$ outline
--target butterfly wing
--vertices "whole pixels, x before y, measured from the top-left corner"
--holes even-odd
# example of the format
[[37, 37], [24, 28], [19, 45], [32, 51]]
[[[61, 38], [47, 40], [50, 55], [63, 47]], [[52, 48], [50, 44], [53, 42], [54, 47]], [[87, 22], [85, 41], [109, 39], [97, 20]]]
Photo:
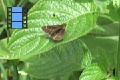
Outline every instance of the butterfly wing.
[[65, 30], [66, 24], [61, 24], [63, 25], [58, 25], [46, 26], [42, 27], [42, 30], [48, 34], [49, 36], [50, 37], [55, 40], [59, 40], [63, 39], [64, 34]]
[[57, 32], [52, 34], [51, 37], [55, 40], [59, 40], [63, 39], [64, 35], [65, 29], [61, 29]]
[[56, 27], [59, 25], [55, 25], [51, 26], [46, 26], [42, 27], [42, 30], [48, 34], [49, 36], [56, 32], [58, 30], [62, 28], [60, 27]]

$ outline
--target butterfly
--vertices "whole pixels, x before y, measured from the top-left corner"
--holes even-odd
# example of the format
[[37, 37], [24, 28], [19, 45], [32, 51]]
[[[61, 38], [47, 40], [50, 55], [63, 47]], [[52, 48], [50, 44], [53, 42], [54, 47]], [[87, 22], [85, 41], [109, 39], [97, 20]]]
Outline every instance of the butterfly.
[[42, 27], [42, 30], [47, 33], [49, 37], [50, 37], [54, 40], [57, 40], [58, 41], [63, 39], [66, 25], [65, 23], [61, 25], [57, 25], [45, 26]]

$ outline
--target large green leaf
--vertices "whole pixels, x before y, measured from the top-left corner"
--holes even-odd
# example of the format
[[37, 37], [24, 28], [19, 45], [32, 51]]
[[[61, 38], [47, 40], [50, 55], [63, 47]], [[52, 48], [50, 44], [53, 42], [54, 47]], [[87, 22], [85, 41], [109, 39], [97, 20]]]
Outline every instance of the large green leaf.
[[[16, 29], [12, 35], [8, 46], [10, 51], [12, 55], [9, 55], [9, 58], [17, 58], [24, 59], [28, 58], [33, 55], [42, 53], [49, 50], [55, 46], [60, 45], [58, 44], [66, 43], [75, 39], [86, 34], [93, 29], [95, 23], [97, 18], [97, 10], [96, 6], [92, 3], [78, 3], [73, 1], [75, 0], [40, 0], [38, 3], [31, 8], [28, 14], [28, 29], [17, 30]], [[43, 26], [50, 25], [58, 25], [62, 24], [65, 23], [67, 24], [65, 33], [64, 38], [62, 41], [54, 41], [46, 37], [46, 34], [42, 31], [41, 27]]]
[[[82, 44], [80, 40], [81, 39], [77, 39], [77, 40], [72, 41], [68, 43], [63, 44], [56, 47], [55, 47], [47, 52], [46, 52], [40, 56], [38, 55], [34, 55], [36, 56], [31, 57], [27, 60], [28, 64], [26, 68], [27, 68], [27, 73], [37, 78], [50, 78], [58, 76], [62, 76], [64, 75], [65, 77], [65, 74], [69, 74], [74, 71], [76, 70], [80, 70], [81, 69], [81, 65], [83, 60], [83, 55], [84, 53]], [[87, 52], [86, 54], [88, 54]]]
[[105, 69], [103, 69], [105, 68], [101, 66], [98, 64], [92, 64], [92, 65], [88, 67], [88, 68], [84, 70], [79, 79], [80, 80], [100, 80], [106, 77], [107, 73]]

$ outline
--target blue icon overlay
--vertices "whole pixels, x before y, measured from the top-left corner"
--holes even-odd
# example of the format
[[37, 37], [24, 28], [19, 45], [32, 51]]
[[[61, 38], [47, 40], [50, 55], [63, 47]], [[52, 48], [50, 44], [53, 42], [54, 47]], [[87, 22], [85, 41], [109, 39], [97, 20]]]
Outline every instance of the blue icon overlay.
[[7, 28], [13, 28], [18, 29], [27, 28], [27, 8], [21, 7], [8, 7], [7, 10]]

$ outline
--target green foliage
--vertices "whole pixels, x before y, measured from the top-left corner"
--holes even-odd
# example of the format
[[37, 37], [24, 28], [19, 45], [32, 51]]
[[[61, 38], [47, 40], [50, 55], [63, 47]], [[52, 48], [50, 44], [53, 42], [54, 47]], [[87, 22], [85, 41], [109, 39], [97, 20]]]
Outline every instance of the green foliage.
[[79, 79], [80, 80], [98, 80], [103, 79], [106, 75], [107, 73], [105, 69], [104, 70], [104, 66], [102, 67], [103, 66], [99, 66], [99, 64], [92, 64], [92, 65], [85, 69], [81, 75]]
[[[11, 38], [8, 44], [8, 48], [13, 55], [10, 54], [9, 57], [10, 59], [13, 58], [25, 59], [33, 55], [39, 54], [49, 50], [56, 46], [61, 44], [66, 43], [75, 39], [81, 36], [86, 34], [87, 33], [91, 30], [92, 30], [96, 21], [97, 15], [97, 9], [93, 3], [86, 3], [83, 7], [83, 4], [79, 4], [72, 1], [55, 1], [57, 0], [53, 1], [47, 0], [45, 1], [39, 2], [32, 8], [30, 10], [28, 14], [28, 23], [29, 29], [17, 30], [15, 30], [11, 37]], [[59, 42], [56, 42], [45, 37], [43, 36], [45, 35], [43, 31], [42, 32], [41, 27], [46, 25], [50, 25], [63, 24], [61, 23], [65, 23], [67, 24], [66, 28], [66, 32], [63, 40]], [[58, 17], [54, 17], [53, 15], [54, 14]], [[86, 7], [90, 7], [92, 9], [90, 9]], [[63, 8], [66, 7], [68, 8]]]
[[[80, 40], [81, 39], [76, 39], [78, 40], [75, 40], [71, 42], [60, 45], [44, 53], [41, 56], [39, 55], [34, 56], [28, 59], [30, 60], [26, 62], [30, 62], [27, 65], [28, 69], [27, 67], [27, 73], [31, 74], [31, 75], [36, 77], [39, 78], [51, 78], [57, 76], [55, 75], [60, 76], [62, 76], [69, 73], [69, 74], [74, 71], [79, 70], [80, 70], [81, 65], [83, 57], [82, 59], [82, 57], [84, 53], [83, 51], [82, 44]], [[32, 60], [34, 59], [35, 61]]]
[[32, 3], [35, 3], [39, 0], [28, 0]]
[[[112, 0], [24, 0], [7, 0], [5, 1], [1, 0], [0, 6], [2, 6], [0, 9], [0, 18], [1, 16], [0, 22], [0, 35], [4, 33], [3, 30], [6, 29], [6, 15], [5, 10], [6, 12], [7, 7], [16, 6], [26, 6], [29, 8], [28, 15], [28, 29], [18, 29], [10, 30], [11, 35], [9, 38], [9, 43], [7, 37], [3, 40], [0, 36], [0, 60], [1, 58], [0, 65], [0, 75], [1, 73], [0, 79], [7, 80], [11, 78], [11, 76], [13, 80], [71, 80], [119, 80], [119, 77], [115, 75], [114, 70], [116, 70], [116, 65], [118, 65], [117, 57], [118, 57], [117, 53], [120, 48], [118, 47], [119, 35], [118, 37], [119, 31], [119, 26], [120, 14], [119, 1], [116, 2], [115, 0], [111, 1]], [[60, 25], [64, 23], [66, 24], [65, 32], [63, 40], [57, 41], [53, 40], [47, 36], [45, 32], [40, 28], [44, 26], [55, 25]], [[29, 6], [33, 6], [30, 9]], [[118, 70], [118, 75], [120, 75]]]

